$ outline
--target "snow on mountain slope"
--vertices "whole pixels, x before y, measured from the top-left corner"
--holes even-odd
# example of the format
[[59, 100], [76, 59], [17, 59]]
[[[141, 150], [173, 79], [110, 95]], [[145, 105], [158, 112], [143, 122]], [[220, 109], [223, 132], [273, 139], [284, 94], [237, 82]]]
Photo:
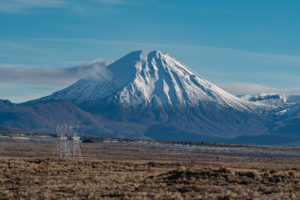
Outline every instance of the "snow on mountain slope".
[[246, 95], [240, 96], [241, 99], [252, 102], [256, 103], [256, 105], [268, 106], [274, 108], [287, 107], [291, 104], [287, 102], [287, 99], [285, 95], [276, 94], [270, 93], [271, 94], [265, 93], [261, 93], [263, 94], [253, 95]]
[[217, 104], [224, 107], [231, 107], [238, 110], [252, 110], [253, 106], [251, 103], [240, 99], [228, 93], [198, 76], [187, 67], [179, 62], [168, 54], [157, 51], [147, 52], [141, 51], [137, 51], [129, 54], [112, 64], [108, 66], [105, 72], [106, 76], [98, 79], [95, 77], [88, 79], [82, 79], [73, 85], [48, 97], [42, 99], [44, 100], [49, 99], [65, 99], [73, 102], [79, 104], [89, 101], [96, 101], [114, 94], [121, 104], [136, 106], [140, 104], [147, 104], [151, 105], [154, 102], [160, 105], [178, 106], [196, 106], [208, 102]]
[[149, 132], [144, 132], [145, 136], [160, 138], [160, 135], [154, 135], [150, 130], [164, 130], [163, 134], [168, 135], [172, 140], [172, 134], [190, 133], [193, 134], [205, 134], [213, 136], [228, 137], [232, 137], [245, 134], [256, 135], [265, 133], [267, 129], [265, 124], [265, 120], [257, 111], [257, 106], [253, 103], [234, 96], [228, 93], [211, 83], [200, 77], [188, 68], [166, 53], [155, 51], [150, 52], [140, 51], [135, 51], [127, 55], [106, 67], [99, 75], [96, 74], [88, 78], [82, 79], [69, 87], [60, 91], [56, 92], [49, 96], [26, 103], [28, 105], [43, 102], [48, 102], [62, 100], [68, 100], [83, 110], [103, 117], [113, 121], [138, 123], [149, 127]]
[[287, 95], [287, 101], [290, 102], [300, 104], [300, 95]]
[[258, 110], [262, 113], [269, 113], [269, 115], [273, 115], [277, 120], [281, 120], [281, 118], [288, 115], [292, 115], [293, 113], [297, 112], [299, 106], [298, 106], [296, 101], [293, 101], [293, 98], [289, 98], [289, 96], [287, 96], [279, 94], [273, 94], [261, 93], [263, 94], [253, 95], [246, 95], [240, 96], [241, 99], [249, 101], [255, 103], [257, 106], [257, 110]]

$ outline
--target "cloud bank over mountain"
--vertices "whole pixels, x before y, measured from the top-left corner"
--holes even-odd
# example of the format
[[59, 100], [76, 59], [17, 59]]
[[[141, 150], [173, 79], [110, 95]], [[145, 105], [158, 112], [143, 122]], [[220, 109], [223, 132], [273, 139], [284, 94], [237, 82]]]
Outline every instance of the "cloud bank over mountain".
[[105, 79], [109, 78], [105, 68], [112, 61], [95, 60], [90, 63], [85, 64], [78, 66], [66, 68], [50, 68], [52, 67], [44, 68], [37, 68], [15, 67], [0, 67], [0, 82], [4, 82], [6, 83], [11, 82], [15, 82], [41, 84], [53, 85], [64, 86], [71, 84], [82, 78], [89, 77], [93, 77], [99, 79]]

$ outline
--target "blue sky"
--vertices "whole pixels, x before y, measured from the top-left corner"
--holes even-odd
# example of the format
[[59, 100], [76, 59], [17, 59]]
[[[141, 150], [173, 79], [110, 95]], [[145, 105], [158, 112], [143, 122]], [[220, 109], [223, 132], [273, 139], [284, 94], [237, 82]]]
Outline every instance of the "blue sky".
[[[0, 98], [19, 102], [49, 94], [70, 84], [59, 81], [55, 81], [55, 77], [49, 75], [49, 81], [40, 80], [36, 71], [62, 68], [76, 66], [98, 59], [111, 60], [119, 58], [131, 51], [140, 49], [166, 51], [206, 79], [217, 84], [234, 93], [252, 93], [264, 91], [279, 91], [300, 93], [300, 1], [294, 0], [194, 0], [74, 0], [0, 0], [0, 74]], [[21, 69], [29, 70], [23, 77], [17, 76], [11, 76], [11, 73], [24, 73]], [[32, 79], [39, 79], [34, 83]]]

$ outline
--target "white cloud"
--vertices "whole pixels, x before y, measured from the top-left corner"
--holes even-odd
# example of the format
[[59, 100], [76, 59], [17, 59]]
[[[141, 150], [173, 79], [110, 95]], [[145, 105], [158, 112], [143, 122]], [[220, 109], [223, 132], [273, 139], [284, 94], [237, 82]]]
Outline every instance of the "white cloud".
[[216, 83], [219, 87], [228, 92], [235, 95], [245, 95], [247, 94], [254, 95], [262, 93], [274, 93], [292, 95], [300, 95], [300, 90], [287, 90], [275, 88], [258, 84], [250, 83], [233, 82], [231, 83]]
[[62, 0], [0, 0], [0, 12], [11, 13], [23, 13], [28, 11], [32, 9], [39, 8], [57, 8], [62, 7], [66, 5], [66, 1]]
[[92, 0], [95, 2], [104, 3], [104, 4], [119, 5], [128, 4], [128, 1], [120, 0]]
[[91, 45], [91, 44], [95, 45], [99, 44], [114, 45], [122, 45], [127, 46], [152, 48], [152, 50], [167, 49], [178, 49], [185, 50], [189, 52], [199, 52], [205, 55], [211, 55], [209, 56], [215, 55], [227, 57], [234, 57], [237, 59], [240, 57], [251, 59], [254, 63], [255, 62], [262, 64], [280, 64], [284, 63], [295, 64], [300, 64], [300, 56], [296, 55], [275, 54], [265, 53], [259, 53], [248, 51], [236, 49], [218, 47], [214, 47], [201, 45], [188, 45], [174, 44], [152, 43], [143, 42], [121, 41], [115, 41], [103, 40], [88, 38], [42, 38], [34, 39], [28, 39], [36, 42], [55, 42], [76, 43], [87, 44]]
[[0, 12], [9, 13], [27, 13], [33, 10], [33, 9], [46, 8], [68, 8], [72, 10], [78, 11], [79, 10], [89, 10], [89, 11], [95, 6], [110, 5], [108, 6], [129, 5], [141, 5], [142, 3], [141, 1], [135, 0], [91, 0], [85, 1], [51, 0], [0, 0]]
[[109, 74], [105, 67], [113, 61], [95, 60], [89, 63], [74, 67], [64, 68], [31, 68], [27, 66], [22, 65], [6, 64], [0, 64], [0, 99], [8, 99], [16, 103], [24, 102], [30, 100], [42, 97], [64, 88], [70, 85], [80, 79], [88, 77], [97, 79], [106, 80], [110, 78]]
[[[64, 57], [54, 57], [61, 54], [56, 51], [41, 55], [36, 53], [44, 50], [39, 48], [33, 49], [27, 48], [26, 44], [43, 43], [59, 44], [86, 45], [90, 47], [95, 47], [97, 54], [91, 54], [93, 58], [99, 54], [104, 56], [116, 54], [115, 50], [110, 51], [108, 47], [117, 47], [121, 49], [118, 53], [121, 58], [125, 53], [137, 49], [160, 50], [169, 52], [196, 72], [210, 81], [219, 82], [217, 85], [229, 92], [237, 95], [242, 94], [274, 93], [295, 94], [300, 94], [298, 89], [300, 77], [298, 68], [300, 64], [300, 56], [294, 55], [290, 55], [259, 53], [226, 48], [220, 48], [205, 46], [190, 45], [170, 44], [161, 44], [142, 42], [112, 41], [107, 41], [95, 39], [61, 38], [44, 38], [40, 39], [27, 39], [19, 44], [18, 42], [0, 41], [0, 49], [5, 55], [9, 50], [15, 54], [16, 50], [21, 49], [17, 57], [19, 60], [12, 56], [12, 62], [24, 63], [28, 60], [36, 66], [45, 66], [44, 62], [49, 66], [53, 66], [70, 64], [78, 62], [71, 59], [87, 60], [91, 59], [78, 56], [73, 56], [68, 58], [63, 54]], [[93, 70], [88, 70], [78, 73], [71, 73], [65, 70], [69, 68], [28, 68], [28, 66], [9, 64], [0, 64], [0, 83], [9, 82], [43, 84], [51, 86], [66, 86], [77, 80], [85, 74], [89, 73], [94, 74]], [[31, 59], [24, 57], [29, 50], [35, 53]], [[266, 84], [273, 87], [264, 86], [259, 84]], [[39, 59], [45, 59], [40, 62], [35, 62]], [[101, 48], [105, 48], [105, 52], [101, 52]], [[286, 88], [288, 89], [279, 89], [274, 87]]]
[[79, 66], [67, 68], [30, 68], [20, 65], [0, 64], [0, 83], [6, 83], [10, 82], [15, 83], [26, 83], [43, 84], [53, 86], [65, 86], [69, 85], [82, 78], [89, 77], [93, 77], [99, 79], [106, 79], [110, 77], [104, 68], [112, 61], [97, 60], [93, 61], [93, 62]]

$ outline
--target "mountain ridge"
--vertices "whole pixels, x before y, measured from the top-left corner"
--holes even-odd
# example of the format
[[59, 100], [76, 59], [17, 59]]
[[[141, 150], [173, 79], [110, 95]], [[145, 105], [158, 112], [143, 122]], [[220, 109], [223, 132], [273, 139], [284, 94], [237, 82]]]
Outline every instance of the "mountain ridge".
[[71, 102], [83, 110], [91, 113], [100, 115], [107, 119], [122, 122], [128, 122], [139, 123], [150, 127], [161, 125], [164, 127], [169, 127], [173, 130], [177, 129], [182, 131], [199, 134], [204, 134], [206, 133], [219, 136], [225, 133], [230, 137], [246, 134], [263, 134], [267, 129], [261, 121], [264, 120], [255, 109], [255, 105], [251, 103], [238, 98], [228, 93], [202, 78], [187, 67], [168, 54], [157, 51], [146, 52], [144, 51], [136, 51], [128, 54], [110, 65], [107, 66], [105, 72], [107, 75], [105, 79], [81, 79], [74, 84], [64, 89], [46, 97], [25, 103], [28, 105], [43, 102], [62, 100], [66, 100]]
[[[127, 137], [149, 137], [155, 139], [168, 139], [177, 138], [196, 139], [217, 137], [222, 138], [233, 138], [237, 137], [266, 135], [270, 134], [274, 124], [269, 114], [275, 109], [265, 104], [260, 104], [239, 98], [223, 90], [196, 74], [189, 68], [168, 54], [158, 51], [134, 51], [107, 66], [102, 68], [102, 73], [96, 69], [97, 74], [79, 80], [70, 86], [45, 97], [20, 104], [16, 106], [15, 110], [32, 109], [37, 105], [60, 104], [64, 101], [67, 106], [59, 106], [61, 111], [51, 110], [54, 114], [70, 116], [64, 119], [60, 116], [49, 118], [47, 112], [39, 110], [34, 114], [47, 122], [34, 128], [39, 128], [44, 124], [51, 124], [52, 128], [55, 124], [73, 120], [82, 121], [82, 131], [91, 135]], [[2, 108], [0, 115], [9, 111]]]
[[[242, 100], [228, 93], [211, 83], [200, 77], [186, 66], [180, 63], [168, 54], [157, 51], [148, 52], [138, 51], [130, 53], [114, 63], [108, 66], [107, 70], [111, 77], [110, 80], [85, 79], [81, 79], [74, 84], [67, 88], [40, 99], [41, 101], [49, 99], [66, 99], [78, 104], [82, 103], [87, 99], [90, 101], [104, 98], [120, 90], [120, 101], [137, 105], [139, 101], [143, 103], [149, 103], [158, 96], [164, 96], [159, 99], [160, 103], [172, 105], [181, 104], [192, 105], [202, 103], [200, 102], [211, 100], [223, 105], [230, 104], [238, 109], [247, 109], [251, 110], [253, 106], [251, 103]], [[224, 95], [225, 99], [219, 98]]]

